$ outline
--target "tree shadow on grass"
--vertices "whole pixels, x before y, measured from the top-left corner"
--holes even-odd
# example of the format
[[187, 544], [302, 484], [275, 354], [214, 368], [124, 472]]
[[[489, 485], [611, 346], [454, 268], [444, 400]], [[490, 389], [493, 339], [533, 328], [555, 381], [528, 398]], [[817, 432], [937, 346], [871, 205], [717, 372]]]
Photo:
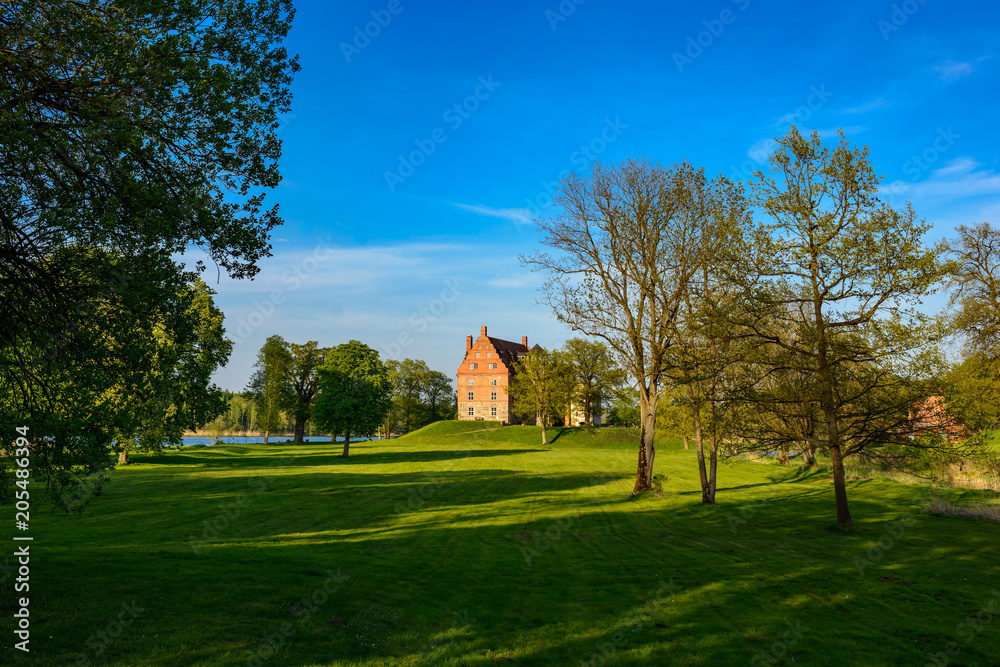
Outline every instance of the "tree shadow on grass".
[[[294, 524], [281, 534], [259, 529], [261, 544], [241, 540], [177, 558], [118, 548], [110, 556], [119, 577], [79, 581], [72, 591], [81, 608], [68, 613], [42, 607], [58, 641], [56, 659], [73, 660], [72, 624], [93, 617], [78, 639], [112, 622], [120, 607], [107, 601], [137, 599], [145, 611], [135, 631], [107, 648], [123, 664], [243, 664], [275, 647], [270, 663], [290, 666], [404, 664], [491, 665], [497, 661], [526, 665], [601, 664], [611, 665], [746, 665], [762, 654], [804, 664], [924, 664], [954, 638], [955, 627], [979, 611], [1000, 579], [988, 566], [1000, 551], [1000, 527], [956, 531], [955, 521], [922, 516], [859, 571], [856, 558], [868, 559], [879, 535], [830, 534], [812, 518], [833, 512], [828, 498], [793, 493], [768, 509], [773, 513], [733, 534], [725, 520], [729, 509], [688, 503], [642, 513], [612, 506], [618, 497], [603, 492], [591, 500], [559, 494], [548, 496], [543, 517], [517, 508], [462, 506], [470, 522], [422, 520], [458, 502], [485, 478], [463, 473], [412, 516], [411, 529], [372, 532], [347, 542], [326, 536], [309, 543]], [[856, 505], [875, 526], [894, 521], [909, 508], [909, 498], [859, 494]], [[72, 563], [103, 564], [101, 546], [76, 546], [49, 554], [51, 586], [65, 584], [56, 576]], [[512, 501], [541, 490], [541, 480], [495, 471], [474, 471], [498, 477], [489, 494]], [[961, 664], [996, 665], [1000, 641], [988, 630], [961, 647]], [[376, 491], [366, 476], [350, 474], [344, 489]], [[373, 507], [387, 525], [401, 519], [385, 504]], [[571, 476], [555, 489], [579, 488], [585, 476]], [[327, 585], [331, 573], [340, 572], [342, 581]], [[42, 591], [41, 600], [54, 600], [54, 591]], [[157, 633], [146, 632], [147, 618]]]
[[198, 466], [206, 468], [221, 467], [245, 467], [252, 468], [273, 465], [288, 458], [289, 464], [296, 467], [378, 465], [455, 460], [459, 459], [504, 456], [547, 451], [535, 448], [507, 449], [427, 450], [381, 451], [370, 453], [363, 450], [353, 452], [346, 458], [342, 456], [342, 449], [338, 447], [327, 454], [292, 454], [278, 450], [264, 454], [255, 452], [253, 456], [242, 457], [238, 455], [205, 453], [197, 455], [170, 454], [134, 456], [133, 462], [139, 464], [158, 464], [168, 466]]
[[[829, 473], [817, 470], [803, 469], [797, 469], [790, 475], [771, 475], [767, 481], [757, 483], [726, 487], [718, 487], [716, 492], [722, 492], [742, 490], [754, 488], [812, 481], [819, 481], [830, 477]], [[696, 490], [676, 492], [680, 495], [701, 495], [701, 489]]]

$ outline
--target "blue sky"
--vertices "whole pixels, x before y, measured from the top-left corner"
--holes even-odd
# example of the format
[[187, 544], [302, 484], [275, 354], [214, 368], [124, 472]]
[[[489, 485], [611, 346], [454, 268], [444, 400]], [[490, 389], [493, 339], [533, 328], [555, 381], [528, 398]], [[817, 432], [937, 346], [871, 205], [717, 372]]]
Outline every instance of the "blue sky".
[[885, 196], [900, 206], [907, 198], [934, 227], [932, 239], [950, 236], [955, 226], [987, 220], [1000, 225], [1000, 138], [994, 128], [1000, 113], [1000, 9], [987, 2], [885, 2], [799, 3], [759, 0], [722, 0], [700, 3], [609, 2], [605, 0], [496, 2], [300, 0], [287, 48], [301, 56], [292, 113], [282, 119], [283, 183], [272, 195], [287, 222], [273, 234], [274, 254], [254, 281], [212, 281], [235, 347], [230, 362], [214, 376], [220, 386], [238, 391], [246, 385], [257, 350], [269, 334], [331, 346], [356, 338], [381, 351], [383, 358], [423, 358], [434, 368], [453, 376], [464, 352], [464, 338], [488, 324], [491, 335], [556, 347], [571, 335], [537, 300], [541, 277], [522, 268], [517, 258], [540, 247], [531, 219], [550, 212], [547, 190], [566, 169], [586, 170], [593, 158], [609, 162], [640, 155], [667, 163], [689, 160], [710, 172], [739, 177], [765, 159], [773, 138], [791, 125], [829, 135], [843, 126], [851, 142], [869, 145], [876, 170], [885, 176]]

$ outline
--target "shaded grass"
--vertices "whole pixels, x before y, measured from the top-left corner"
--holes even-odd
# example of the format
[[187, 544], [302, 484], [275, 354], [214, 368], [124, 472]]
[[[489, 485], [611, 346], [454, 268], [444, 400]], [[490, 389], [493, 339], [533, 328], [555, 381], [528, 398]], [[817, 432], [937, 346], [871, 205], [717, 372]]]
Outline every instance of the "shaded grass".
[[[667, 475], [663, 496], [631, 497], [638, 431], [628, 429], [550, 428], [551, 446], [542, 448], [537, 427], [496, 427], [480, 421], [437, 424], [400, 439], [352, 444], [352, 457], [344, 460], [337, 445], [223, 445], [147, 458], [114, 473], [112, 482], [82, 517], [63, 517], [35, 502], [32, 529], [32, 655], [0, 646], [0, 661], [21, 664], [94, 664], [127, 665], [373, 665], [576, 665], [746, 665], [763, 651], [800, 664], [921, 665], [954, 641], [961, 651], [949, 664], [1000, 664], [1000, 623], [986, 624], [967, 643], [960, 624], [989, 605], [1000, 585], [1000, 525], [924, 514], [929, 488], [876, 479], [851, 482], [849, 491], [857, 528], [848, 534], [829, 530], [835, 516], [828, 473], [735, 461], [720, 465], [718, 506], [701, 506], [694, 454], [669, 441], [658, 443], [657, 472]], [[124, 604], [132, 602], [143, 611], [125, 628], [115, 626]], [[8, 578], [1, 610], [9, 620], [14, 609]], [[962, 493], [945, 490], [946, 497], [960, 503]], [[790, 642], [789, 622], [802, 636]]]

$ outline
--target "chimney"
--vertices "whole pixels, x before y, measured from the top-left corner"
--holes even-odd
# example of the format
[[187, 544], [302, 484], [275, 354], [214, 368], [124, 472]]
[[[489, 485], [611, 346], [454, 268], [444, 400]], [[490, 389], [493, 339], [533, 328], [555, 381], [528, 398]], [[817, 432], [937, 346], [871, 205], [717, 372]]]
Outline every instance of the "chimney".
[[526, 349], [527, 347], [527, 336], [522, 336], [522, 344]]
[[482, 326], [481, 329], [481, 337], [487, 337], [487, 328], [486, 326]]
[[472, 344], [473, 338], [471, 335], [466, 337], [466, 346], [467, 352], [471, 350], [472, 348]]

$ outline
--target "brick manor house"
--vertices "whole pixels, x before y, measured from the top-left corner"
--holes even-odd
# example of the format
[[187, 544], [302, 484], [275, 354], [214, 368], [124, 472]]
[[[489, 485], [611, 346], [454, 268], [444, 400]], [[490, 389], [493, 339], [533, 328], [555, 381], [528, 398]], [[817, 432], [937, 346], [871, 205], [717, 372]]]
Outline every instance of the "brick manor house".
[[473, 341], [473, 336], [467, 336], [465, 357], [457, 372], [458, 396], [458, 419], [463, 420], [485, 420], [512, 423], [518, 421], [512, 414], [512, 402], [506, 391], [513, 372], [513, 362], [529, 352], [527, 337], [523, 335], [520, 344], [488, 336], [486, 326], [482, 326], [479, 338]]

